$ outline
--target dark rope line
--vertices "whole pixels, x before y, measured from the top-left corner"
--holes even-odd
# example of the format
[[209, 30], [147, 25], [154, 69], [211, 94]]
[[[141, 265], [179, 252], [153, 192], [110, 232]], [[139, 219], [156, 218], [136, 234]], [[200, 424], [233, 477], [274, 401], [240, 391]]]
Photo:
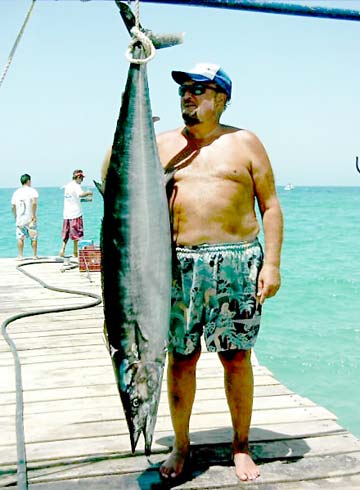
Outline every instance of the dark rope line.
[[360, 11], [347, 9], [317, 6], [297, 4], [290, 2], [286, 3], [267, 0], [178, 0], [139, 0], [146, 3], [179, 5], [193, 7], [201, 7], [218, 8], [240, 10], [251, 12], [257, 12], [278, 14], [322, 18], [352, 21], [360, 21]]
[[58, 263], [60, 260], [38, 260], [18, 265], [16, 269], [37, 282], [45, 288], [53, 291], [79, 295], [94, 298], [92, 302], [82, 305], [35, 310], [14, 315], [8, 318], [2, 323], [1, 332], [12, 352], [14, 360], [16, 391], [16, 421], [17, 463], [17, 486], [18, 490], [28, 490], [27, 467], [24, 426], [23, 420], [24, 414], [21, 364], [15, 342], [11, 338], [6, 330], [9, 324], [17, 320], [28, 317], [52, 313], [77, 310], [93, 307], [99, 305], [102, 301], [101, 297], [94, 293], [56, 287], [49, 285], [34, 275], [22, 269], [23, 267], [34, 264], [47, 263]]

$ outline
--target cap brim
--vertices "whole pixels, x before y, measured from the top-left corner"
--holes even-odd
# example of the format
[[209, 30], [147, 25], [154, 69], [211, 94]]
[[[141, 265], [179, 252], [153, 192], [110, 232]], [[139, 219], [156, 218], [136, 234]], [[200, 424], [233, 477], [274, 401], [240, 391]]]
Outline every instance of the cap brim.
[[211, 79], [202, 75], [188, 72], [178, 71], [172, 71], [172, 77], [175, 82], [179, 84], [183, 84], [186, 81], [191, 80], [197, 82], [211, 82]]

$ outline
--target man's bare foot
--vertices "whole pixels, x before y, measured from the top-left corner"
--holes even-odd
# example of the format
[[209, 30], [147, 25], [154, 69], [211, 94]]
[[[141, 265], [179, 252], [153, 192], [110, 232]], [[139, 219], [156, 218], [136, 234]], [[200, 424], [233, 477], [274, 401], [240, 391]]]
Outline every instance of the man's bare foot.
[[260, 476], [260, 471], [258, 466], [254, 462], [251, 457], [249, 453], [245, 452], [238, 452], [234, 455], [235, 471], [238, 478], [243, 481], [254, 480]]
[[169, 456], [166, 460], [161, 466], [159, 471], [161, 476], [165, 479], [173, 479], [177, 478], [181, 475], [184, 470], [184, 466], [185, 466], [189, 451], [188, 450], [184, 451], [178, 450], [174, 447]]
[[62, 251], [59, 252], [59, 257], [64, 257], [64, 252]]

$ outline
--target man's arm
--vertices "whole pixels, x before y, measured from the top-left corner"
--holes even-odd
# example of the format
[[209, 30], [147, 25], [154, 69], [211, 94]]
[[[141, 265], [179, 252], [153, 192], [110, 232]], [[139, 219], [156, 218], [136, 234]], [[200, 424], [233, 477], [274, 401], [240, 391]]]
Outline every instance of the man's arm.
[[32, 207], [32, 221], [36, 221], [37, 219], [36, 212], [37, 214], [37, 198], [32, 198], [32, 203], [31, 201]]
[[80, 198], [88, 196], [92, 196], [93, 194], [94, 193], [90, 190], [88, 191], [82, 191], [79, 195]]
[[274, 296], [280, 287], [281, 282], [280, 273], [280, 257], [283, 238], [283, 218], [282, 213], [278, 199], [274, 198], [272, 201], [267, 203], [262, 211], [262, 218], [265, 242], [265, 258], [264, 263], [259, 275], [258, 282], [258, 292], [260, 303], [263, 304], [266, 298]]
[[260, 303], [263, 304], [266, 298], [274, 296], [277, 292], [281, 284], [280, 271], [281, 250], [283, 239], [283, 216], [279, 201], [277, 197], [273, 173], [269, 159], [265, 149], [260, 141], [255, 135], [251, 135], [251, 143], [250, 141], [252, 173], [254, 184], [254, 190], [261, 214], [264, 234], [265, 246], [265, 254], [264, 263], [259, 275], [258, 282], [258, 294]]
[[17, 215], [16, 210], [16, 205], [14, 204], [12, 204], [12, 212], [14, 216], [15, 220], [16, 220]]

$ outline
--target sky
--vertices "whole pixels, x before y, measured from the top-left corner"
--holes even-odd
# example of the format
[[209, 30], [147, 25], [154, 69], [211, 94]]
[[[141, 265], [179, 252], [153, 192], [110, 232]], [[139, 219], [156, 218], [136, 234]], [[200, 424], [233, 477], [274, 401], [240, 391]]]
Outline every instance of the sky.
[[[271, 160], [277, 184], [282, 186], [290, 182], [295, 186], [360, 186], [360, 176], [355, 167], [355, 158], [360, 152], [360, 22], [272, 14], [213, 8], [145, 3], [140, 3], [140, 20], [143, 26], [158, 33], [185, 32], [184, 44], [160, 50], [147, 66], [153, 114], [161, 118], [156, 124], [156, 133], [177, 127], [182, 124], [177, 86], [171, 78], [171, 69], [190, 69], [199, 61], [219, 63], [233, 79], [233, 97], [230, 105], [223, 115], [222, 122], [253, 131], [262, 140]], [[18, 187], [20, 174], [30, 173], [34, 187], [60, 186], [69, 181], [74, 168], [82, 168], [87, 175], [84, 185], [100, 179], [101, 164], [107, 149], [111, 146], [128, 69], [125, 55], [130, 39], [113, 0], [37, 0], [31, 17], [0, 90], [0, 187]], [[31, 0], [0, 0], [0, 68], [2, 72], [19, 31], [31, 4]], [[298, 3], [360, 10], [360, 1], [335, 0], [319, 1]]]

